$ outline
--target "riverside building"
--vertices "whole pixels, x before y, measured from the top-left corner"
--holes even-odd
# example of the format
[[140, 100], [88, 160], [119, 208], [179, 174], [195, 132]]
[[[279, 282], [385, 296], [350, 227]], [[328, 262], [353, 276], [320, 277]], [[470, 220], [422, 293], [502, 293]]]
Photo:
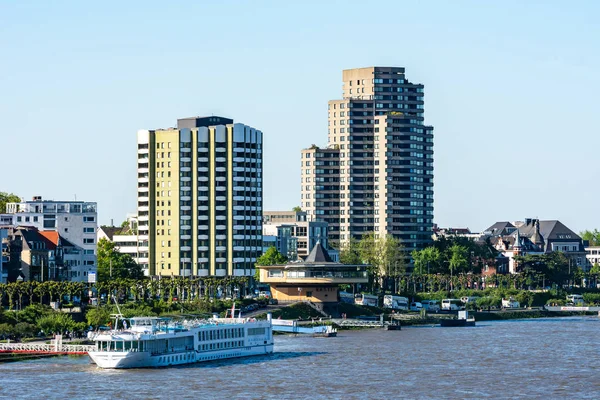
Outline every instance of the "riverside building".
[[253, 276], [255, 262], [262, 250], [262, 132], [227, 118], [213, 116], [178, 119], [177, 128], [138, 131], [138, 218], [139, 252], [148, 256], [139, 260], [146, 275], [181, 276]]
[[33, 227], [40, 231], [54, 231], [70, 243], [77, 253], [81, 252], [81, 259], [76, 255], [76, 263], [70, 266], [68, 275], [63, 278], [75, 281], [87, 281], [89, 273], [96, 273], [96, 254], [97, 202], [43, 200], [41, 196], [36, 196], [30, 201], [7, 203], [7, 213], [13, 215], [11, 222], [13, 227]]
[[343, 99], [328, 101], [328, 144], [325, 149], [314, 145], [301, 151], [301, 206], [311, 219], [329, 222], [329, 240], [343, 242], [370, 232], [380, 235], [391, 234], [401, 240], [407, 252], [424, 247], [431, 239], [433, 223], [433, 127], [424, 124], [424, 85], [410, 82], [406, 77], [404, 68], [390, 67], [369, 67], [343, 71]]

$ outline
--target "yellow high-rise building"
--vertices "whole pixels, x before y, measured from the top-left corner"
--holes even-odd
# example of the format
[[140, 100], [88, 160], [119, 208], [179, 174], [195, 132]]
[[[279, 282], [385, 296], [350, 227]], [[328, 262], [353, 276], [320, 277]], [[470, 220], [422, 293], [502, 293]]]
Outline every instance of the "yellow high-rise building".
[[138, 131], [138, 205], [140, 260], [146, 275], [181, 276], [253, 276], [254, 264], [262, 249], [262, 132], [227, 118], [213, 116], [179, 119], [177, 128]]

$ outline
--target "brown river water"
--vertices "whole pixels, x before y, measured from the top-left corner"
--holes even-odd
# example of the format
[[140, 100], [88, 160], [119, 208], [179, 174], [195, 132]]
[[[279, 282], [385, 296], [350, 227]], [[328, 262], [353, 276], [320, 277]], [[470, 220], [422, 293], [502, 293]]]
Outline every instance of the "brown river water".
[[340, 332], [337, 338], [317, 338], [298, 336], [275, 336], [275, 355], [222, 361], [161, 369], [116, 370], [99, 370], [85, 357], [64, 357], [13, 363], [0, 364], [0, 398], [63, 399], [268, 399], [513, 399], [517, 398], [538, 399], [600, 399], [600, 320], [596, 317], [574, 317], [568, 318], [482, 322], [473, 328], [408, 327], [400, 331], [368, 330]]

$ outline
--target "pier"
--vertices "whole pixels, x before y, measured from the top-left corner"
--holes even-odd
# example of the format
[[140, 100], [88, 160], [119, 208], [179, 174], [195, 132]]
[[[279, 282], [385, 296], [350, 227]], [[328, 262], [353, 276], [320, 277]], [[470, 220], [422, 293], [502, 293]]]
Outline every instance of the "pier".
[[338, 332], [330, 326], [325, 325], [310, 327], [305, 327], [299, 326], [295, 320], [291, 320], [273, 319], [272, 322], [272, 328], [274, 332], [280, 332], [302, 334], [310, 334], [314, 336], [333, 336]]

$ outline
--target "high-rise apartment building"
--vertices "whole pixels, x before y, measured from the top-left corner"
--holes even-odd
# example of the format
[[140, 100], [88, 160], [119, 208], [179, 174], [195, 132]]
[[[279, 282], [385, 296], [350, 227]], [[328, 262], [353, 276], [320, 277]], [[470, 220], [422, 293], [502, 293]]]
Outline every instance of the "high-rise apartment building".
[[313, 146], [301, 152], [301, 206], [312, 219], [328, 221], [330, 229], [329, 240], [343, 242], [370, 232], [382, 235], [391, 234], [400, 239], [407, 251], [420, 248], [431, 240], [433, 221], [433, 127], [424, 125], [424, 86], [407, 81], [404, 68], [388, 67], [371, 67], [343, 70], [343, 99], [329, 101], [328, 128], [328, 147], [323, 149]]
[[255, 260], [262, 252], [262, 132], [227, 118], [213, 116], [179, 119], [177, 128], [138, 131], [138, 231], [140, 243], [140, 262], [147, 275], [214, 276], [253, 276]]

